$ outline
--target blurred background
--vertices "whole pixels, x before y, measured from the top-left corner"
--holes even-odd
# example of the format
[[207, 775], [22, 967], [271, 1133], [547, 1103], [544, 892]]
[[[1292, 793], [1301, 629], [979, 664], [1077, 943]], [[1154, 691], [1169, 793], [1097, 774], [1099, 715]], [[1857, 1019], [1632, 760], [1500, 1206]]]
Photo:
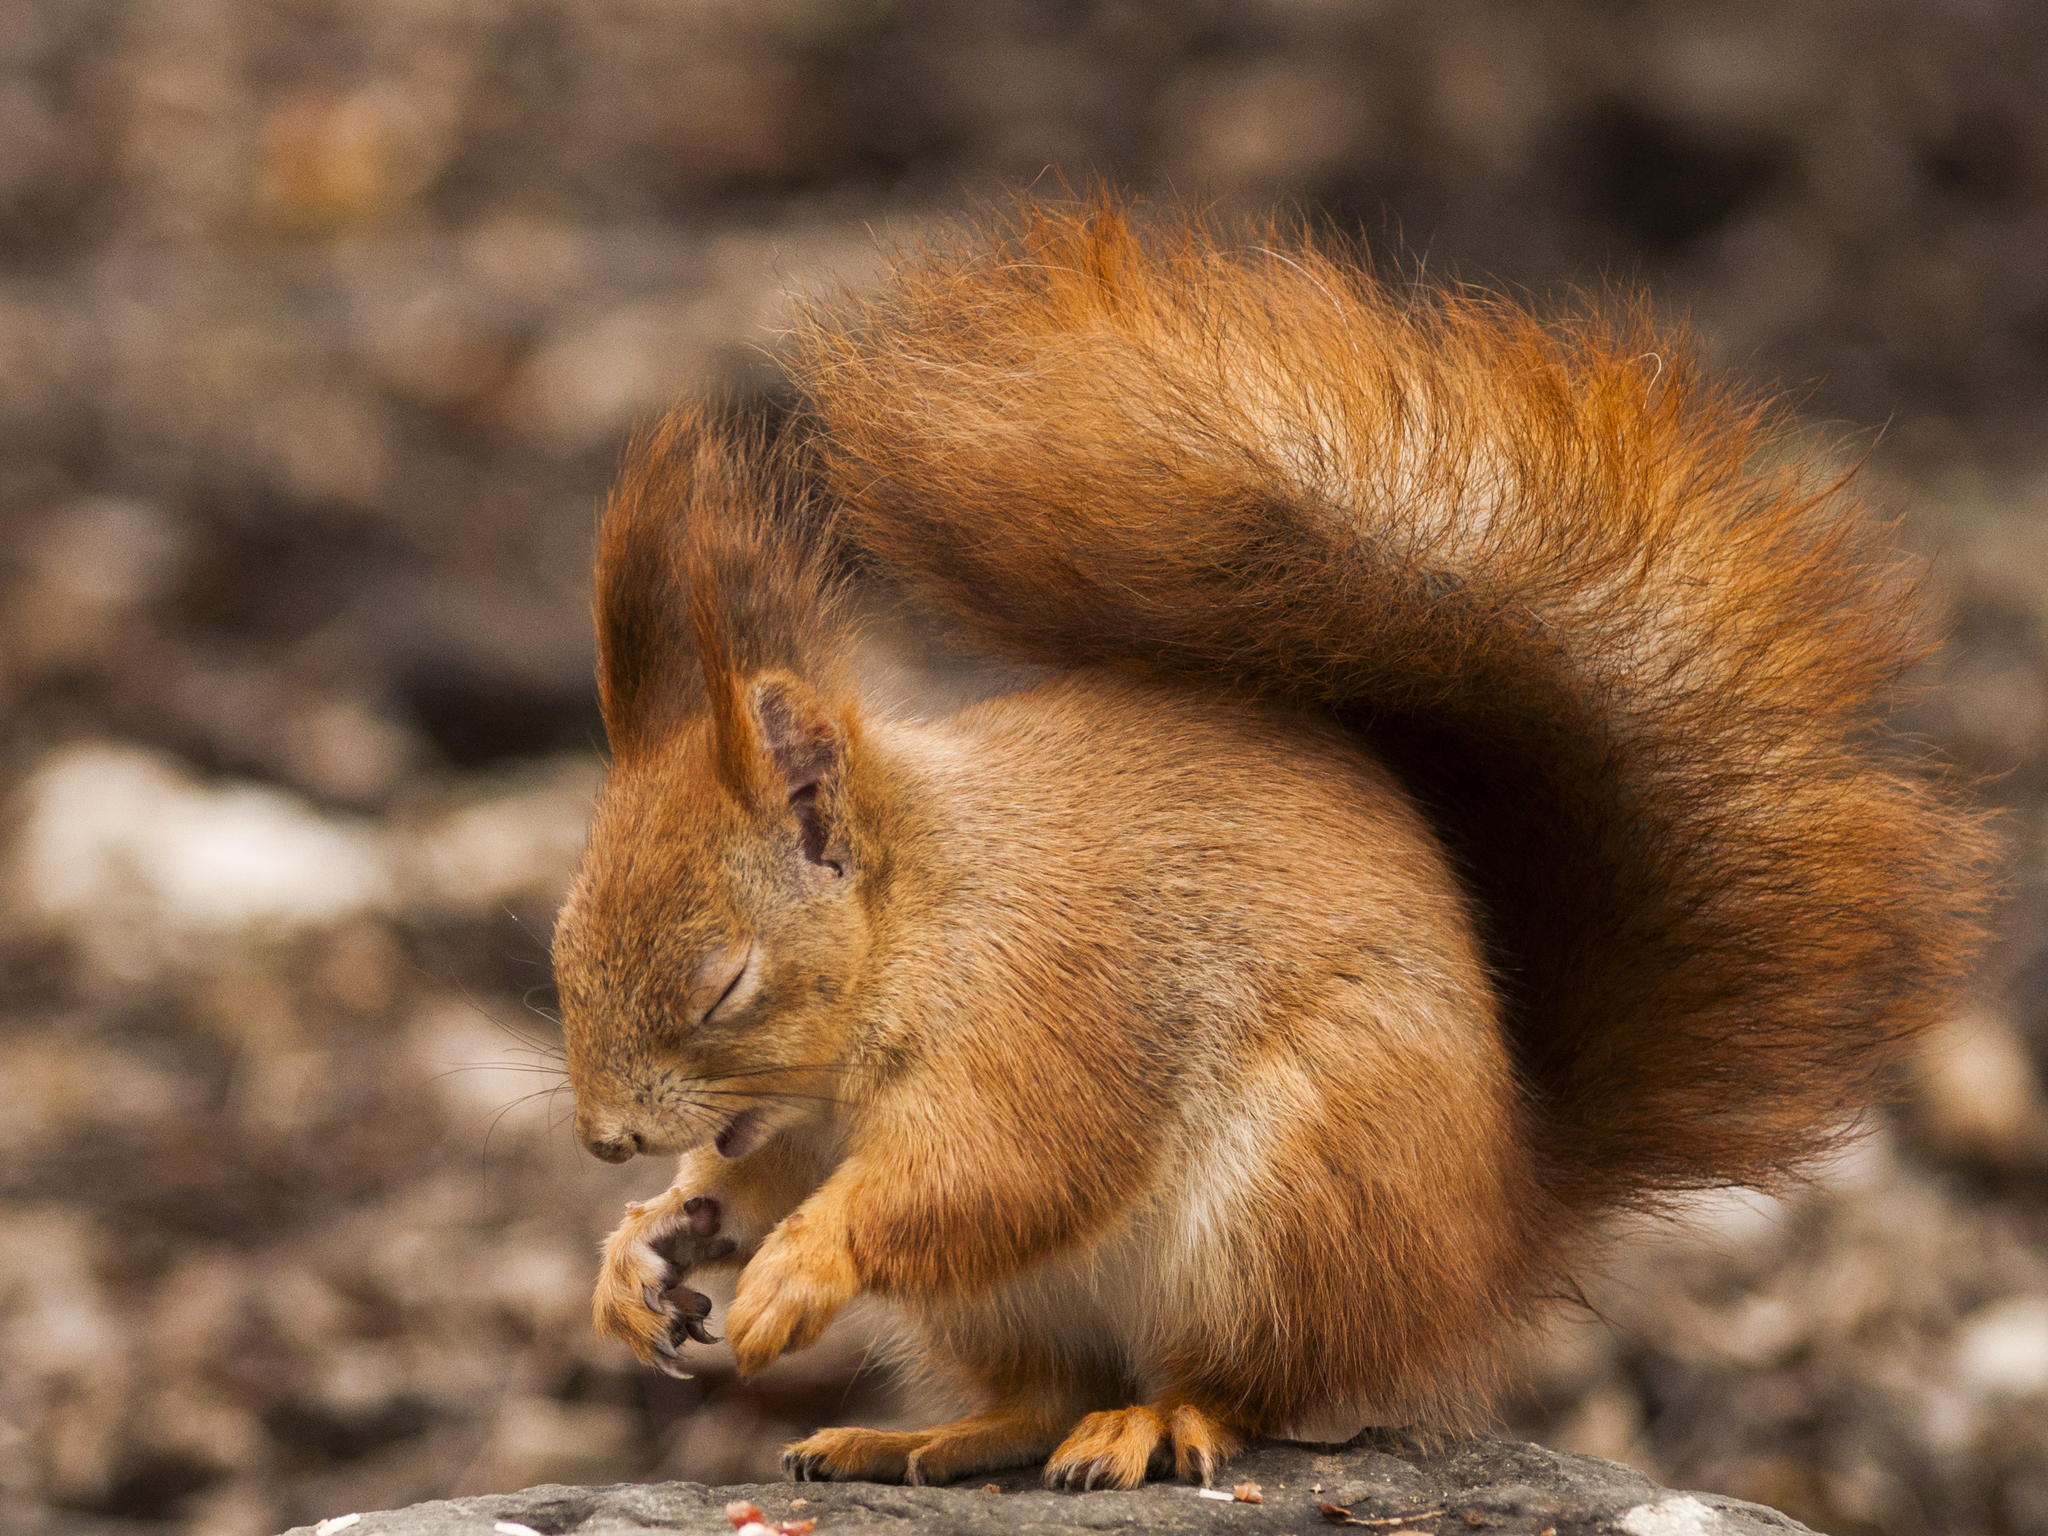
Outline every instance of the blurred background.
[[601, 1168], [571, 1144], [551, 1062], [546, 936], [600, 768], [585, 605], [591, 520], [626, 431], [683, 391], [765, 381], [785, 290], [865, 273], [875, 243], [1005, 184], [1097, 176], [1232, 207], [1310, 209], [1416, 266], [1545, 291], [1614, 277], [1695, 318], [1719, 364], [1791, 395], [1866, 465], [1865, 487], [1937, 561], [1957, 640], [1917, 721], [2008, 807], [2016, 875], [1981, 996], [1934, 1045], [1870, 1140], [1794, 1201], [1708, 1201], [1686, 1227], [1635, 1242], [1546, 1346], [1506, 1421], [1516, 1431], [1785, 1508], [1833, 1534], [2048, 1532], [2048, 596], [2048, 11], [2032, 0], [1074, 0], [0, 0], [0, 1107], [0, 1530], [254, 1536], [318, 1516], [547, 1480], [766, 1476], [779, 1441], [817, 1423], [907, 1412], [863, 1361], [860, 1328], [741, 1389], [711, 1354], [698, 1382], [659, 1379], [590, 1337], [585, 1304], [596, 1239], [662, 1167]]

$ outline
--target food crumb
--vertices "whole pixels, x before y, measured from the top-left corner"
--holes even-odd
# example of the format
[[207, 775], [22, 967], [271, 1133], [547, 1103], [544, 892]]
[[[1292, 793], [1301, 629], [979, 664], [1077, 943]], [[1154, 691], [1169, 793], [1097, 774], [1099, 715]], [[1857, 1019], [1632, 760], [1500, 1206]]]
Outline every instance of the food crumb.
[[981, 1491], [984, 1493], [993, 1494], [1001, 1493], [1000, 1486], [993, 1483], [989, 1483], [984, 1485]]
[[1263, 1494], [1260, 1485], [1254, 1482], [1247, 1481], [1236, 1484], [1232, 1491], [1232, 1495], [1235, 1501], [1256, 1504], [1263, 1503]]
[[[818, 1523], [815, 1518], [778, 1524], [770, 1523], [759, 1506], [749, 1501], [737, 1500], [726, 1504], [724, 1512], [739, 1536], [809, 1536]], [[799, 1497], [791, 1500], [791, 1508], [808, 1507], [810, 1500]]]

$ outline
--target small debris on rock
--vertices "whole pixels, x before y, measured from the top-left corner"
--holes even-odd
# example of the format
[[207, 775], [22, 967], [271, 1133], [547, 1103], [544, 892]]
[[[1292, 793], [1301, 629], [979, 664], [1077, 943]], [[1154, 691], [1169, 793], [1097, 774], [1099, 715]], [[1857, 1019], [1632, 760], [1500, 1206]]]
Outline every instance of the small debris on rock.
[[1260, 1485], [1255, 1482], [1245, 1481], [1234, 1486], [1232, 1496], [1236, 1501], [1255, 1504], [1263, 1503], [1263, 1493]]
[[493, 1529], [495, 1536], [541, 1536], [534, 1528], [519, 1522], [504, 1520], [494, 1522]]
[[315, 1536], [334, 1536], [358, 1523], [362, 1518], [361, 1513], [348, 1513], [323, 1519], [315, 1526]]
[[1001, 1492], [1000, 1486], [994, 1483], [990, 1483], [984, 1485], [981, 1491], [988, 1494], [996, 1494]]
[[[1381, 1517], [1356, 1517], [1349, 1508], [1331, 1503], [1320, 1502], [1317, 1510], [1332, 1524], [1381, 1528], [1402, 1527], [1409, 1522], [1439, 1518], [1447, 1512], [1443, 1508]], [[1389, 1536], [1412, 1536], [1409, 1532], [1389, 1530]]]
[[1214, 1500], [1227, 1502], [1232, 1501], [1232, 1495], [1221, 1490], [1205, 1487], [1191, 1490], [1196, 1496]]

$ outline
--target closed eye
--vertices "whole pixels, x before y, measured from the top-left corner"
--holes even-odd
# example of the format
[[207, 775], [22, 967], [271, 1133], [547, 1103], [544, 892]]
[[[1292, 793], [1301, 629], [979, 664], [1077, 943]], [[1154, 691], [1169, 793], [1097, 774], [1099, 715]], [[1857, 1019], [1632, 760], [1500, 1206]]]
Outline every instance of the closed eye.
[[702, 1014], [703, 1021], [710, 1021], [740, 993], [743, 984], [751, 981], [755, 968], [755, 951], [749, 949], [741, 965]]

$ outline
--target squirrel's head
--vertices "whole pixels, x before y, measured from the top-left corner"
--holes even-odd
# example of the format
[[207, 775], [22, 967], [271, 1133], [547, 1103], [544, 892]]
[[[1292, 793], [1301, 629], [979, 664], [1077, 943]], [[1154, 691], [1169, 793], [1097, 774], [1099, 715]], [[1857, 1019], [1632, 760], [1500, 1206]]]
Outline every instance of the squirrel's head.
[[792, 439], [701, 408], [674, 414], [631, 449], [600, 529], [595, 575], [599, 692], [614, 759], [581, 867], [557, 927], [554, 955], [579, 1139], [607, 1161], [712, 1143], [738, 1157], [780, 1128], [828, 1108], [845, 1062], [879, 870], [863, 804], [862, 751], [827, 522], [814, 504]]
[[860, 746], [851, 705], [834, 704], [788, 672], [767, 672], [733, 686], [724, 707], [685, 722], [620, 756], [600, 797], [585, 858], [557, 927], [554, 955], [579, 1140], [601, 1159], [622, 1161], [638, 1152], [671, 1153], [710, 1141], [734, 1157], [828, 1102], [846, 1054], [855, 975], [866, 951], [873, 845], [861, 835], [857, 770]]

